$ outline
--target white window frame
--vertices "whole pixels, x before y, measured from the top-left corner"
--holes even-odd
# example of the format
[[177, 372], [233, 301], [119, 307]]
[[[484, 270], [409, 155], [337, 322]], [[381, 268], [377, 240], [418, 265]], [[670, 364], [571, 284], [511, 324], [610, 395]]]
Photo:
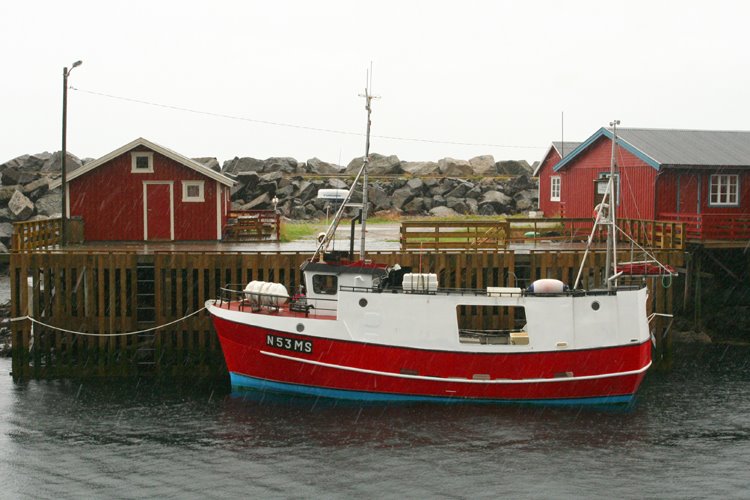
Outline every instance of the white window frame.
[[550, 176], [550, 201], [557, 201], [557, 202], [561, 201], [561, 176]]
[[[131, 173], [154, 173], [153, 156], [153, 152], [131, 152]], [[148, 168], [137, 168], [137, 158], [141, 158], [144, 157], [148, 158]]]
[[716, 206], [735, 207], [739, 206], [739, 193], [740, 183], [739, 174], [712, 174], [709, 178], [709, 206]]
[[[205, 192], [204, 181], [187, 181], [185, 179], [182, 183], [182, 202], [205, 202]], [[196, 186], [199, 188], [199, 196], [188, 196], [189, 187]]]

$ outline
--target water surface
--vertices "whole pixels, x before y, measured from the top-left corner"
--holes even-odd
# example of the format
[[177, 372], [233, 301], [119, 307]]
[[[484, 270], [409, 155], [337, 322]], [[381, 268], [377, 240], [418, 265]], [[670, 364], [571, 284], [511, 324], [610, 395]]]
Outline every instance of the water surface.
[[631, 410], [497, 406], [357, 406], [310, 399], [288, 399], [231, 394], [225, 382], [180, 385], [151, 381], [37, 381], [14, 383], [9, 375], [10, 360], [0, 359], [0, 498], [104, 498], [351, 497], [560, 498], [620, 497], [625, 498], [750, 497], [750, 347], [682, 346], [676, 355], [678, 365], [669, 373], [650, 372]]

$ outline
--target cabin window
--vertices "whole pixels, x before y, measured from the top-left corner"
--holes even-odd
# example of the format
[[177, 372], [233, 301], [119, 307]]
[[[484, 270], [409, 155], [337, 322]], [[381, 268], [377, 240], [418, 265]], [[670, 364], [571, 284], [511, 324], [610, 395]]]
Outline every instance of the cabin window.
[[182, 181], [182, 198], [183, 202], [204, 202], [204, 181]]
[[466, 344], [491, 344], [528, 345], [529, 337], [525, 328], [526, 324], [525, 308], [521, 306], [474, 306], [462, 305], [456, 307], [457, 320], [460, 342]]
[[153, 162], [153, 153], [149, 152], [131, 152], [131, 173], [154, 173]]
[[550, 193], [550, 201], [560, 201], [561, 185], [561, 177], [557, 176], [550, 177], [551, 184]]
[[313, 288], [314, 293], [318, 294], [327, 295], [337, 295], [337, 276], [331, 275], [317, 274], [319, 275], [314, 275], [312, 280]]
[[739, 176], [736, 174], [716, 174], [710, 176], [710, 183], [709, 204], [712, 206], [739, 206]]

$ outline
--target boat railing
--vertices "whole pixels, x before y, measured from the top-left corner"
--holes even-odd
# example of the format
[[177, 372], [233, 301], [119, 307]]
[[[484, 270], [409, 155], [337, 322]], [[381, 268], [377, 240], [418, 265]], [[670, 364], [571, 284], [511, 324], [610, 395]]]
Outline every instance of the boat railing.
[[248, 308], [255, 312], [265, 309], [277, 311], [290, 300], [291, 297], [272, 294], [245, 291], [245, 285], [239, 284], [233, 284], [229, 283], [219, 289], [219, 295], [218, 299], [220, 308], [223, 304], [238, 303], [238, 309], [241, 310]]
[[525, 289], [516, 288], [514, 292], [506, 288], [499, 292], [492, 287], [482, 289], [472, 288], [448, 288], [426, 289], [416, 289], [406, 290], [400, 287], [384, 287], [386, 288], [372, 287], [340, 286], [341, 291], [365, 293], [384, 293], [401, 294], [424, 295], [451, 295], [474, 296], [507, 297], [520, 297], [524, 296], [535, 297], [591, 296], [614, 295], [619, 291], [634, 290], [642, 288], [637, 285], [621, 285], [611, 290], [605, 289], [585, 290], [581, 289], [569, 290], [553, 293], [545, 293], [531, 292]]
[[337, 300], [332, 298], [310, 298], [303, 295], [297, 295], [290, 297], [286, 296], [245, 291], [245, 285], [239, 284], [228, 284], [219, 289], [218, 303], [219, 307], [237, 304], [237, 309], [241, 311], [248, 309], [255, 313], [264, 310], [276, 312], [285, 307], [294, 312], [301, 312], [308, 316], [312, 314], [328, 316], [337, 312]]

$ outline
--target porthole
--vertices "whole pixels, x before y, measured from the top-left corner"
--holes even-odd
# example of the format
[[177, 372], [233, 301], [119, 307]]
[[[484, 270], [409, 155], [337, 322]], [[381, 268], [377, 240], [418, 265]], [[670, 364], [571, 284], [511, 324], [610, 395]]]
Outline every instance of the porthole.
[[359, 301], [359, 305], [364, 308], [365, 307], [366, 307], [368, 303], [367, 299], [363, 298], [362, 297]]
[[591, 305], [591, 308], [595, 311], [599, 310], [600, 306], [599, 302], [597, 301], [593, 301]]
[[305, 328], [303, 324], [302, 323], [298, 323], [296, 327], [297, 332], [303, 332]]

